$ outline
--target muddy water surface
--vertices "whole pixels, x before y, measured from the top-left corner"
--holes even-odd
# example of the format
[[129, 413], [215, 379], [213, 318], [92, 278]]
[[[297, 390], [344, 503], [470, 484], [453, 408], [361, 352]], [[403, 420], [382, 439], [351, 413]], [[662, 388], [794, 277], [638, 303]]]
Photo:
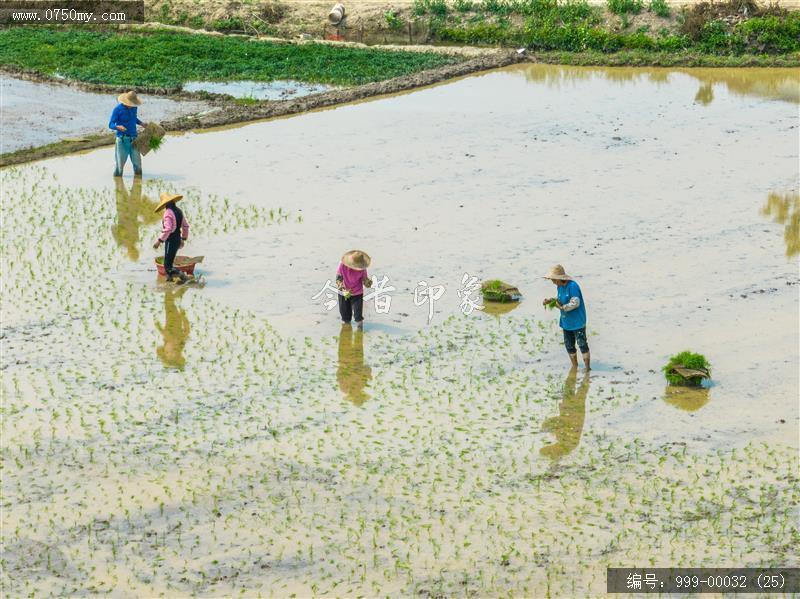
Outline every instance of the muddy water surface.
[[[798, 296], [797, 223], [798, 156], [797, 73], [776, 70], [684, 71], [521, 66], [399, 96], [234, 129], [172, 137], [157, 156], [145, 158], [145, 182], [114, 181], [107, 175], [114, 156], [106, 149], [4, 171], [3, 338], [4, 443], [3, 588], [14, 595], [100, 592], [148, 595], [500, 595], [602, 595], [608, 565], [797, 565]], [[150, 246], [159, 225], [151, 210], [161, 190], [181, 190], [193, 233], [185, 253], [204, 256], [205, 287], [176, 290], [156, 281]], [[395, 288], [386, 315], [369, 302], [364, 332], [341, 326], [322, 289], [343, 252], [355, 246], [373, 255], [371, 273]], [[595, 370], [570, 373], [553, 314], [540, 306], [554, 288], [540, 277], [559, 261], [583, 286]], [[668, 355], [686, 348], [705, 353], [712, 363], [713, 384], [702, 390], [669, 390], [658, 371]], [[521, 303], [462, 314], [464, 275], [507, 279], [526, 295]], [[414, 289], [443, 286], [431, 314]]]
[[204, 91], [216, 94], [226, 94], [237, 98], [265, 100], [279, 100], [328, 91], [334, 87], [320, 84], [310, 84], [294, 81], [278, 81], [268, 82], [246, 81], [221, 82], [205, 81], [192, 81], [183, 84], [182, 89], [189, 92]]
[[[36, 83], [11, 77], [4, 74], [0, 76], [0, 101], [3, 117], [0, 153], [12, 152], [24, 148], [49, 144], [67, 138], [78, 138], [85, 135], [101, 133], [108, 131], [107, 125], [111, 112], [116, 105], [116, 94], [104, 94], [87, 92], [64, 85]], [[141, 95], [144, 105], [138, 112], [143, 121], [160, 121], [187, 114], [198, 113], [209, 109], [209, 105], [202, 102], [181, 102], [153, 96]]]
[[[712, 357], [719, 383], [709, 394], [717, 400], [703, 414], [716, 442], [737, 437], [744, 426], [791, 441], [796, 438], [797, 398], [798, 271], [790, 224], [769, 221], [777, 193], [791, 205], [798, 185], [798, 73], [787, 70], [566, 69], [529, 64], [402, 96], [284, 120], [183, 138], [193, 152], [180, 149], [154, 166], [152, 176], [168, 176], [171, 183], [225, 194], [238, 202], [278, 206], [303, 216], [303, 224], [275, 237], [256, 230], [234, 242], [222, 236], [204, 245], [209, 284], [206, 295], [262, 314], [287, 334], [321, 335], [336, 333], [335, 311], [326, 313], [323, 298], [313, 299], [333, 275], [338, 255], [352, 247], [364, 247], [374, 258], [373, 274], [386, 275], [395, 289], [389, 315], [377, 314], [371, 304], [367, 329], [404, 334], [425, 328], [429, 309], [414, 304], [413, 292], [421, 281], [446, 287], [432, 322], [459, 312], [462, 275], [503, 278], [520, 286], [528, 298], [513, 315], [554, 319], [540, 309], [540, 298], [552, 295], [552, 286], [540, 278], [552, 263], [562, 262], [581, 282], [589, 309], [589, 331], [599, 369], [630, 371], [637, 392], [658, 401], [636, 406], [622, 419], [663, 418], [685, 432], [683, 417], [665, 403], [660, 369], [668, 355], [688, 347]], [[554, 340], [545, 359], [559, 366], [565, 359]], [[231, 159], [223, 168], [211, 168], [207, 157], [220, 152]], [[731, 410], [739, 411], [743, 419], [720, 424]]]

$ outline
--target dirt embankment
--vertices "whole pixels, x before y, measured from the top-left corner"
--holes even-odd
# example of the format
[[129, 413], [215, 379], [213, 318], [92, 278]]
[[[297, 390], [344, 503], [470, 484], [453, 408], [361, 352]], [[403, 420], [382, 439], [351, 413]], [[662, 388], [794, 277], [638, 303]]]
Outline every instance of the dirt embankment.
[[[331, 39], [372, 44], [423, 44], [431, 41], [430, 14], [418, 14], [414, 0], [342, 0], [345, 7], [345, 20], [335, 26], [330, 24], [327, 17], [336, 0], [249, 0], [245, 2], [237, 0], [145, 0], [147, 20], [154, 22], [227, 33], [271, 35], [284, 39]], [[589, 4], [599, 7], [604, 27], [614, 31], [632, 32], [641, 29], [678, 31], [684, 18], [683, 9], [709, 3], [704, 0], [664, 0], [671, 10], [669, 15], [657, 16], [650, 7], [650, 0], [642, 0], [642, 10], [617, 15], [609, 9], [607, 0], [588, 0]], [[448, 0], [449, 13], [460, 15], [459, 19], [470, 20], [478, 15], [483, 0], [467, 0], [472, 7], [462, 13]], [[800, 0], [758, 0], [761, 5], [773, 5], [792, 10], [800, 10]], [[503, 18], [521, 25], [519, 16], [507, 15]]]
[[[516, 52], [504, 50], [487, 52], [463, 62], [388, 80], [345, 89], [339, 89], [289, 100], [248, 104], [241, 104], [231, 100], [216, 100], [220, 109], [196, 115], [183, 116], [161, 123], [168, 132], [173, 132], [207, 128], [295, 114], [372, 97], [406, 91], [477, 72], [505, 66], [525, 59]], [[43, 146], [0, 155], [0, 167], [23, 163], [113, 144], [115, 138], [111, 133], [91, 136], [72, 141], [63, 141]], [[171, 90], [160, 90], [170, 97], [184, 99], [205, 99], [204, 94], [188, 94]], [[86, 90], [116, 92], [119, 87], [71, 83]], [[31, 79], [52, 82], [53, 78], [39, 76], [29, 73], [14, 73], [15, 76], [23, 75]], [[147, 93], [159, 93], [148, 88]]]

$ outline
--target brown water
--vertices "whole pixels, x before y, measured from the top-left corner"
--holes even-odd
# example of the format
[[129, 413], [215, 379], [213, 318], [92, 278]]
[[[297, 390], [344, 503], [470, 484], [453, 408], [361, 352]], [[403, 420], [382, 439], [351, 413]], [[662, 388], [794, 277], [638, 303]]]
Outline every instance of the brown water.
[[[108, 148], [3, 171], [3, 452], [3, 590], [11, 594], [249, 595], [601, 595], [607, 565], [797, 565], [798, 445], [798, 116], [796, 72], [560, 68], [528, 65], [485, 74], [404, 95], [211, 133], [178, 135], [145, 162], [145, 184], [113, 182]], [[156, 281], [151, 244], [158, 227], [151, 208], [161, 190], [180, 189], [193, 232], [185, 253], [204, 256], [205, 287], [175, 290]], [[388, 315], [367, 304], [365, 331], [342, 327], [320, 293], [343, 252], [356, 246], [372, 254], [371, 274], [395, 286]], [[560, 261], [584, 289], [595, 370], [570, 372], [553, 314], [540, 304], [554, 289], [541, 276]], [[713, 385], [701, 390], [669, 389], [659, 371], [669, 355], [688, 348], [705, 353], [712, 364]], [[523, 302], [461, 314], [463, 274], [507, 280], [522, 289]], [[413, 296], [421, 282], [445, 287], [432, 315]]]

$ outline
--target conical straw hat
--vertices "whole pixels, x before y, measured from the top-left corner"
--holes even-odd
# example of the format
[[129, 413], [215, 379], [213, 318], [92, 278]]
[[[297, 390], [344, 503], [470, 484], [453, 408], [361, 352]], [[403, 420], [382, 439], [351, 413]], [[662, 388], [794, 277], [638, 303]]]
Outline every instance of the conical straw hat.
[[343, 255], [341, 260], [344, 265], [355, 270], [364, 270], [371, 264], [371, 259], [369, 255], [362, 251], [358, 250], [351, 250]]
[[155, 208], [154, 212], [158, 212], [162, 210], [165, 206], [167, 204], [171, 202], [177, 202], [184, 197], [181, 195], [164, 192], [160, 197], [160, 202], [156, 208]]
[[121, 103], [127, 106], [132, 107], [140, 106], [142, 102], [138, 97], [135, 91], [130, 91], [120, 94], [117, 99]]
[[564, 267], [559, 264], [552, 267], [549, 272], [544, 278], [552, 280], [572, 280], [572, 277], [566, 274]]

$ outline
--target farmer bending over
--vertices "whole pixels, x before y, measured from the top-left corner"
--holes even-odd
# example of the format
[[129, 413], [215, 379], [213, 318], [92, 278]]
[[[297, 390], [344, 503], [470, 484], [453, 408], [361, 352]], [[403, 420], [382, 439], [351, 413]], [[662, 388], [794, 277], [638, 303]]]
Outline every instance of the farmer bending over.
[[353, 317], [358, 327], [363, 328], [363, 287], [372, 287], [372, 281], [367, 274], [367, 268], [371, 262], [369, 255], [359, 250], [351, 250], [343, 255], [336, 274], [336, 284], [341, 293], [338, 300], [341, 319], [345, 325], [349, 325]]
[[550, 271], [546, 278], [552, 281], [557, 287], [557, 298], [549, 298], [542, 301], [545, 306], [553, 302], [561, 312], [559, 325], [563, 330], [564, 343], [574, 369], [577, 366], [576, 342], [581, 351], [586, 370], [590, 370], [590, 356], [588, 344], [586, 338], [586, 311], [580, 287], [565, 271], [562, 265], [556, 265]]
[[132, 161], [135, 176], [142, 176], [141, 155], [133, 143], [137, 136], [137, 125], [146, 126], [137, 116], [137, 107], [142, 104], [134, 90], [118, 95], [118, 104], [112, 112], [108, 127], [116, 133], [116, 143], [115, 150], [116, 166], [114, 176], [121, 177], [129, 155]]
[[189, 279], [185, 274], [174, 267], [174, 262], [178, 249], [183, 247], [189, 233], [189, 225], [181, 210], [175, 204], [184, 196], [171, 194], [165, 192], [160, 195], [160, 204], [155, 208], [156, 213], [164, 209], [164, 214], [162, 218], [162, 233], [153, 244], [153, 248], [157, 250], [163, 242], [165, 250], [164, 266], [168, 283], [172, 281], [175, 275], [179, 278], [178, 284], [183, 284]]

